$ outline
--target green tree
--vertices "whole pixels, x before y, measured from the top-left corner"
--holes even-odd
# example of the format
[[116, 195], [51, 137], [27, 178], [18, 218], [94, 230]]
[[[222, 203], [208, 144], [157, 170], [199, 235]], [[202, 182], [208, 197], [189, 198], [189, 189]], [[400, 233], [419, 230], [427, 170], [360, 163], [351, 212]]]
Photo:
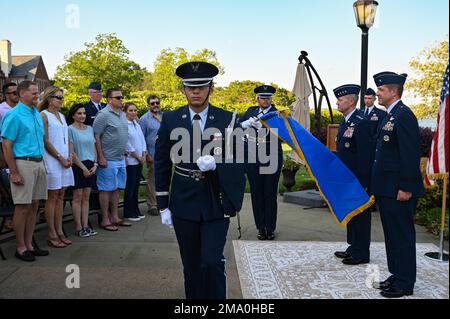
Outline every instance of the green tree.
[[90, 82], [95, 81], [100, 82], [104, 88], [108, 88], [117, 87], [121, 88], [126, 96], [135, 88], [142, 84], [143, 79], [147, 71], [141, 68], [138, 64], [130, 60], [128, 56], [130, 52], [124, 45], [122, 41], [114, 34], [99, 34], [93, 43], [85, 43], [85, 50], [77, 52], [72, 52], [65, 56], [65, 62], [60, 66], [58, 66], [55, 76], [55, 84], [64, 88], [69, 91], [69, 94], [75, 95], [86, 94]]
[[[212, 96], [212, 102], [219, 106], [223, 107], [229, 110], [241, 113], [245, 112], [249, 107], [257, 104], [256, 97], [254, 90], [257, 87], [264, 84], [262, 82], [246, 80], [248, 81], [233, 81], [226, 87], [220, 87], [216, 88]], [[295, 97], [287, 90], [279, 87], [275, 84], [270, 84], [277, 89], [277, 93], [274, 95], [273, 102], [276, 106], [284, 108], [284, 107], [288, 107], [295, 102]]]
[[161, 51], [154, 64], [154, 70], [152, 74], [152, 86], [155, 91], [160, 92], [173, 93], [175, 94], [180, 92], [181, 88], [181, 82], [175, 73], [177, 67], [182, 64], [191, 61], [199, 61], [208, 62], [217, 66], [220, 70], [220, 74], [224, 74], [224, 70], [217, 58], [216, 52], [206, 49], [199, 50], [193, 54], [188, 53], [184, 48], [177, 48], [174, 50], [169, 48]]
[[437, 115], [440, 95], [442, 88], [442, 84], [444, 73], [449, 62], [449, 46], [448, 35], [447, 39], [435, 44], [433, 47], [423, 50], [419, 55], [410, 61], [410, 66], [418, 76], [408, 81], [406, 89], [412, 91], [414, 97], [421, 101], [417, 104], [412, 106], [414, 112], [419, 119], [429, 118], [433, 118]]

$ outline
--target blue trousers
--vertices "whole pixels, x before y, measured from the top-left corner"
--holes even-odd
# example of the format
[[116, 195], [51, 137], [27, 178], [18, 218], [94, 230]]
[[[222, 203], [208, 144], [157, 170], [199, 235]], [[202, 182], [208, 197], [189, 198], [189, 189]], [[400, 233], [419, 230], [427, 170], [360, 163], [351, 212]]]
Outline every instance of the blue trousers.
[[281, 166], [275, 174], [265, 175], [260, 174], [260, 166], [255, 164], [246, 165], [246, 172], [250, 184], [251, 192], [252, 205], [256, 228], [260, 230], [276, 231], [277, 215], [277, 199], [278, 189], [281, 172]]
[[357, 259], [370, 260], [370, 253], [371, 231], [371, 208], [370, 208], [352, 219], [347, 225], [347, 241], [350, 246], [346, 251], [351, 253], [353, 257]]
[[208, 222], [197, 222], [184, 220], [174, 217], [173, 222], [179, 247], [184, 270], [185, 287], [186, 299], [227, 299], [227, 293], [225, 265], [225, 259], [223, 253], [229, 226], [229, 219], [225, 219]]
[[394, 276], [390, 280], [396, 288], [406, 290], [413, 290], [416, 280], [416, 236], [414, 219], [417, 202], [414, 198], [407, 202], [400, 202], [393, 198], [379, 197], [378, 201], [385, 239], [388, 266], [389, 272]]

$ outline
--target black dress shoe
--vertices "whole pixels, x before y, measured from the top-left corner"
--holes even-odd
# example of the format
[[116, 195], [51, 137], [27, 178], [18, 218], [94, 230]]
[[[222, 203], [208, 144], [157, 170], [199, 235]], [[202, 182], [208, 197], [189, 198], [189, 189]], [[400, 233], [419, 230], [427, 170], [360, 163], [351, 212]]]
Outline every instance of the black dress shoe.
[[348, 265], [353, 265], [366, 264], [370, 262], [369, 260], [359, 259], [351, 257], [349, 257], [342, 260], [343, 264]]
[[388, 280], [380, 282], [375, 282], [373, 283], [373, 287], [376, 289], [384, 290], [388, 289], [392, 286], [392, 282]]
[[267, 239], [267, 235], [265, 230], [260, 230], [259, 229], [257, 238], [260, 240], [265, 240]]
[[47, 256], [49, 255], [49, 251], [47, 250], [43, 250], [35, 247], [34, 250], [30, 251], [34, 256], [39, 257], [43, 256]]
[[405, 296], [409, 296], [413, 295], [413, 290], [405, 290], [396, 288], [391, 286], [391, 287], [385, 290], [381, 291], [381, 295], [386, 298], [400, 298]]
[[351, 254], [348, 252], [335, 252], [335, 256], [338, 258], [343, 259], [351, 257]]
[[267, 231], [267, 240], [270, 240], [271, 241], [275, 239], [275, 235], [273, 231]]
[[35, 261], [35, 257], [31, 252], [27, 250], [21, 254], [20, 254], [16, 250], [15, 257], [23, 261], [27, 262], [31, 262]]

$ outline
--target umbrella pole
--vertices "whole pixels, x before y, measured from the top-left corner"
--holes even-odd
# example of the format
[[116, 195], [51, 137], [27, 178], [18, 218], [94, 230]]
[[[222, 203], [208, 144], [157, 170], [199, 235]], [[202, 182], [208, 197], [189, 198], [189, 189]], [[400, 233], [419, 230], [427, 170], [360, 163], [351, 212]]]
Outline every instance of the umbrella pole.
[[430, 252], [424, 255], [429, 259], [437, 262], [444, 263], [448, 263], [449, 261], [449, 255], [444, 253], [444, 235], [445, 227], [446, 207], [447, 187], [449, 174], [444, 174], [443, 177], [443, 188], [442, 211], [441, 225], [440, 238], [440, 248], [439, 252]]

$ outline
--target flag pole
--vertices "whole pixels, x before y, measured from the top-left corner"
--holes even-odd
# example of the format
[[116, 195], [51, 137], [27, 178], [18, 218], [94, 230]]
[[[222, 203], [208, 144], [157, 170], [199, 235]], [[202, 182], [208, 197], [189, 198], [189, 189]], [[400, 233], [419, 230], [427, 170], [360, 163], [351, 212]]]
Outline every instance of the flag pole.
[[443, 178], [443, 188], [442, 211], [441, 228], [440, 235], [440, 251], [438, 252], [432, 252], [425, 254], [425, 258], [426, 257], [431, 260], [442, 263], [448, 263], [449, 261], [449, 255], [445, 253], [444, 252], [444, 235], [445, 227], [446, 207], [447, 189], [449, 174], [447, 173], [440, 176], [444, 177]]

